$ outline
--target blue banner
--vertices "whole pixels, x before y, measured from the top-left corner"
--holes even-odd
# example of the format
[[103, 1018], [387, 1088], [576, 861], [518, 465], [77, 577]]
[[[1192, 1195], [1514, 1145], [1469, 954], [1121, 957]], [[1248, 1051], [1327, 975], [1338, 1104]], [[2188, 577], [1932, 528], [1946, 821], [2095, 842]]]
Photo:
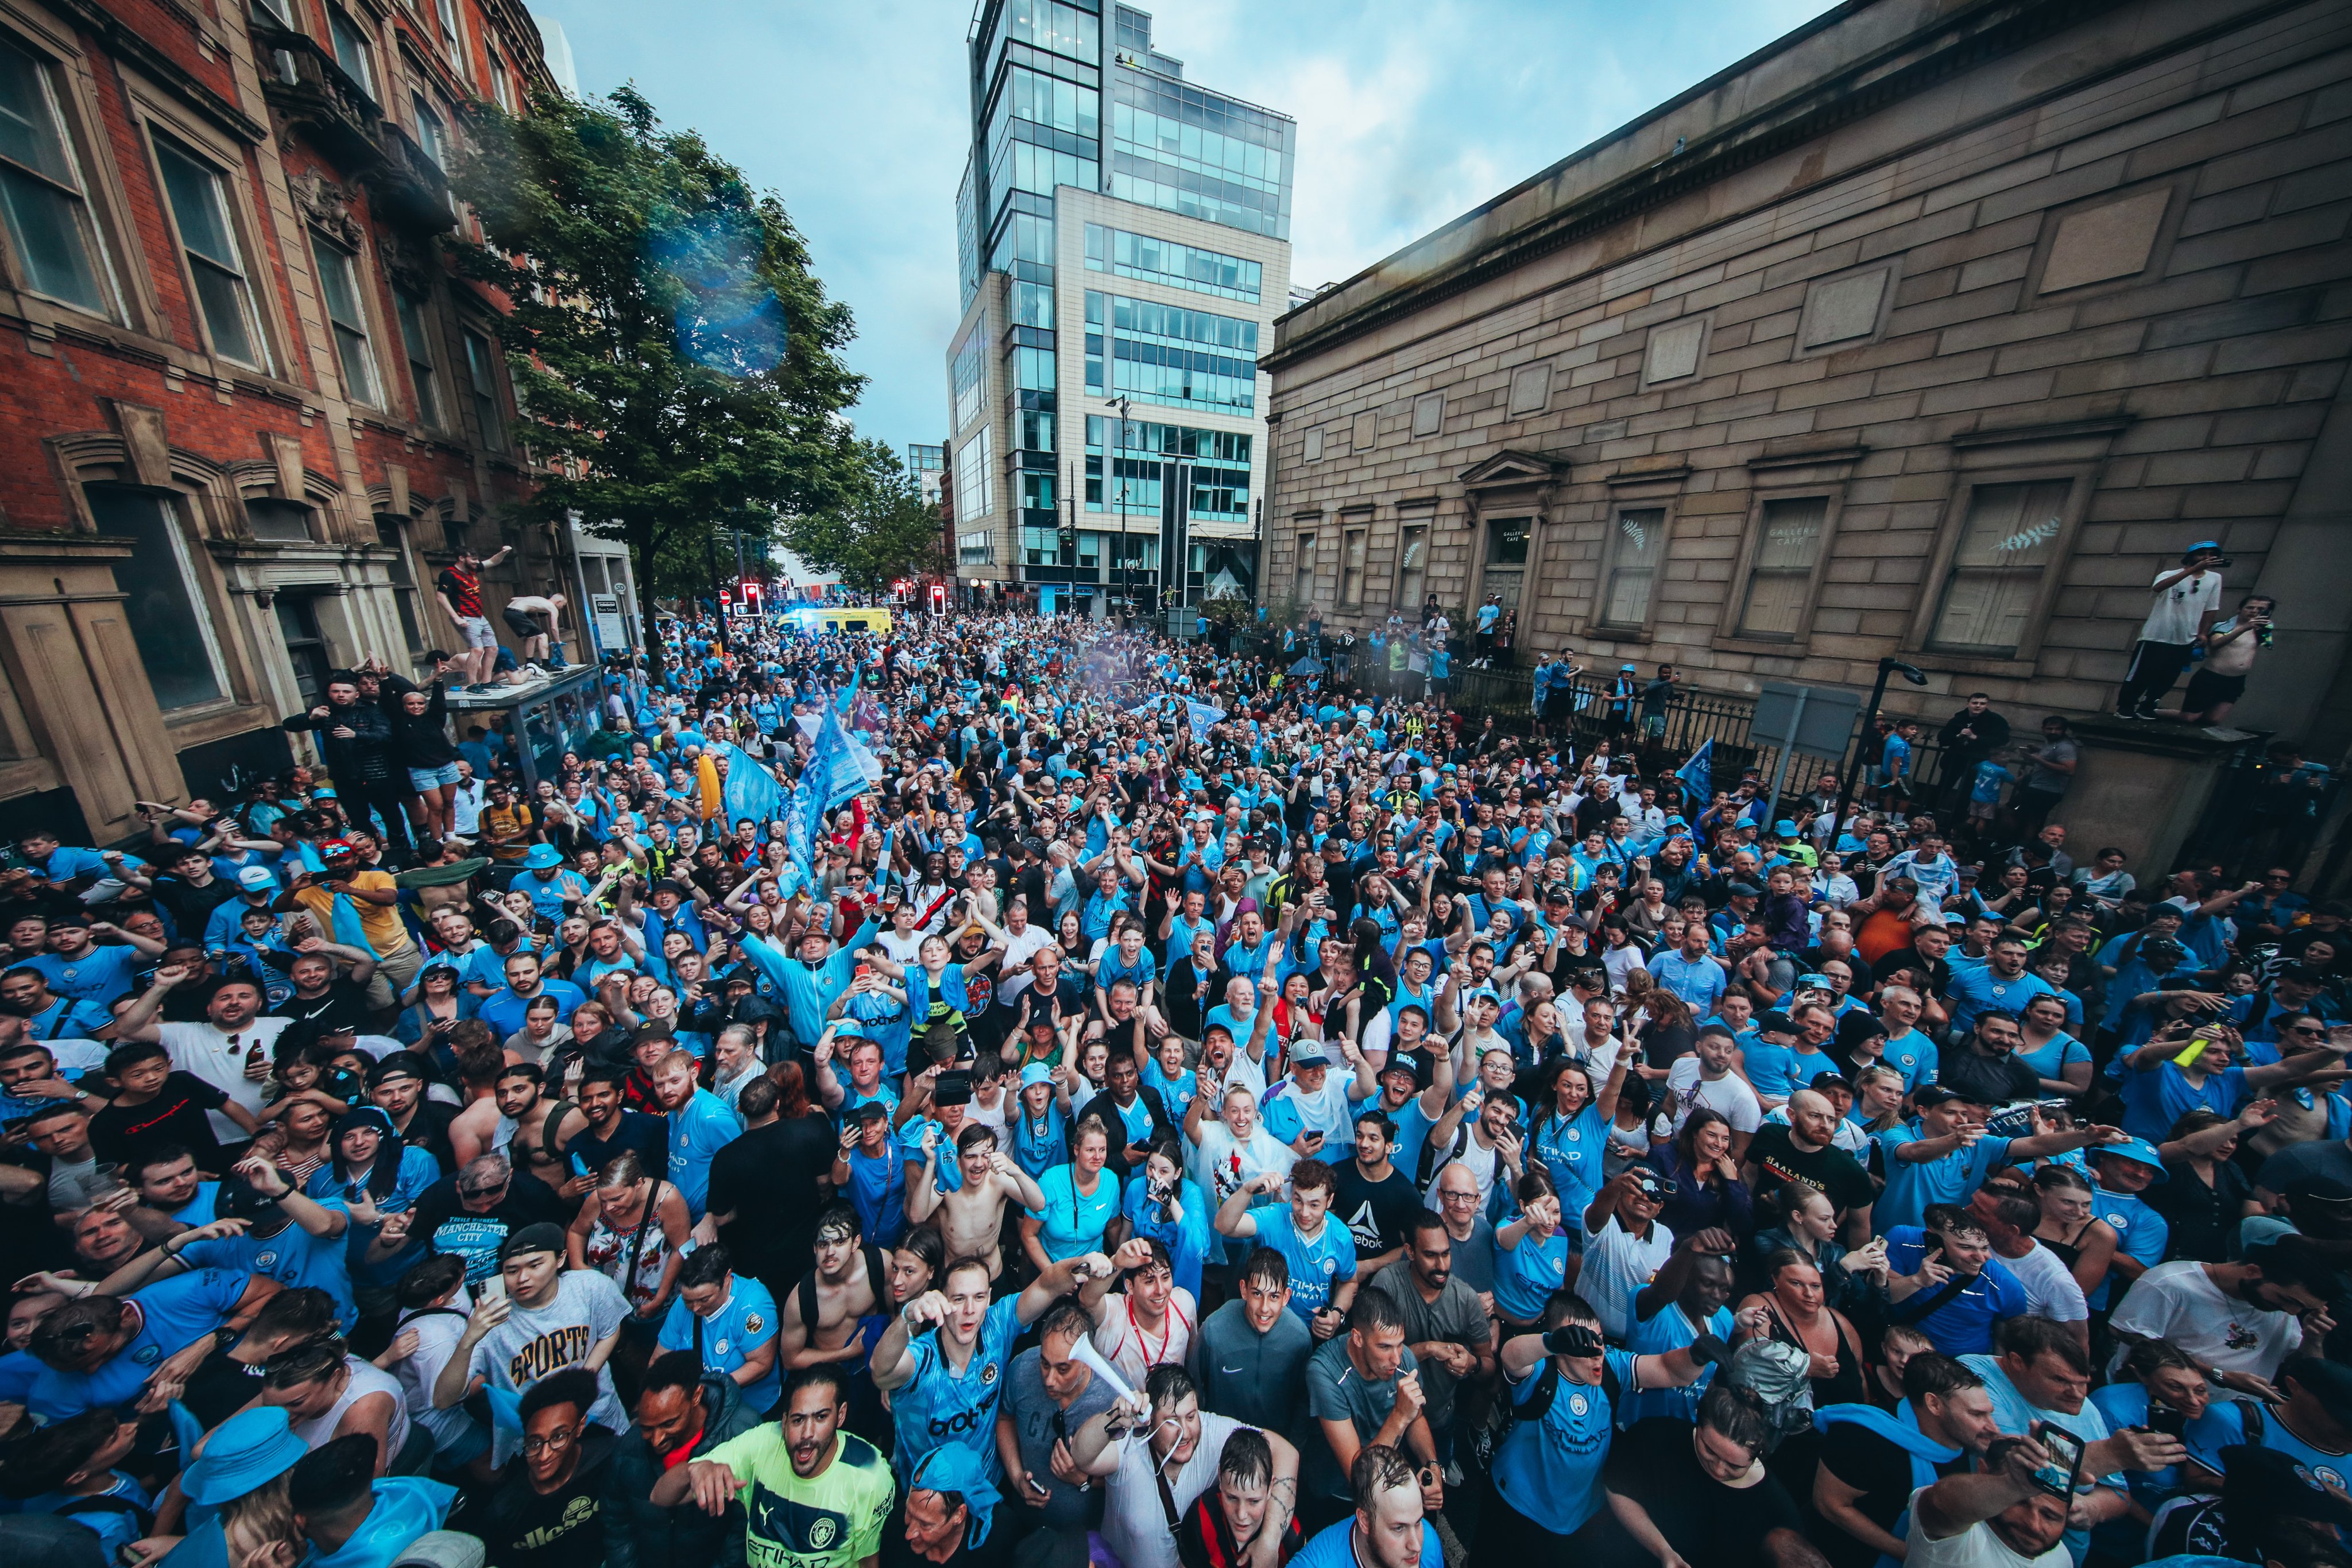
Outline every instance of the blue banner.
[[748, 818], [758, 823], [763, 833], [783, 808], [783, 789], [767, 768], [739, 746], [730, 743], [717, 748], [728, 763], [721, 787], [721, 810], [730, 827]]
[[1705, 741], [1687, 761], [1676, 770], [1676, 775], [1696, 799], [1687, 803], [1695, 821], [1696, 812], [1706, 810], [1712, 802], [1711, 774], [1711, 754], [1712, 737]]

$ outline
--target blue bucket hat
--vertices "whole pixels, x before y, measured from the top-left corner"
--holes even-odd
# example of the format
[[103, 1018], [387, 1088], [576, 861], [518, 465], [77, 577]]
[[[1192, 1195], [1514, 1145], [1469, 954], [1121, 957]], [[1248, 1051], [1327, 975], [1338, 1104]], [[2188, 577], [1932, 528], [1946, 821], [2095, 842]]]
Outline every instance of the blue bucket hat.
[[192, 1501], [215, 1508], [251, 1492], [291, 1469], [309, 1451], [308, 1445], [292, 1432], [289, 1415], [283, 1407], [256, 1407], [229, 1417], [215, 1429], [202, 1456], [188, 1466], [182, 1475], [183, 1490]]
[[1045, 1062], [1029, 1062], [1023, 1067], [1020, 1076], [1020, 1088], [1024, 1091], [1029, 1087], [1039, 1084], [1051, 1084], [1054, 1081], [1054, 1069]]
[[2154, 1183], [2162, 1183], [2169, 1179], [2161, 1157], [2156, 1149], [2145, 1139], [2133, 1137], [2117, 1142], [2096, 1145], [2086, 1151], [2087, 1156], [2095, 1160], [2101, 1155], [2115, 1155], [2145, 1165], [2155, 1172]]
[[522, 863], [526, 869], [537, 870], [558, 869], [563, 864], [562, 856], [552, 845], [540, 844], [532, 847], [524, 857]]
[[961, 1496], [971, 1516], [966, 1544], [977, 1549], [989, 1536], [994, 1509], [1001, 1498], [976, 1450], [962, 1443], [949, 1443], [932, 1450], [916, 1467], [907, 1484], [907, 1490], [925, 1490]]

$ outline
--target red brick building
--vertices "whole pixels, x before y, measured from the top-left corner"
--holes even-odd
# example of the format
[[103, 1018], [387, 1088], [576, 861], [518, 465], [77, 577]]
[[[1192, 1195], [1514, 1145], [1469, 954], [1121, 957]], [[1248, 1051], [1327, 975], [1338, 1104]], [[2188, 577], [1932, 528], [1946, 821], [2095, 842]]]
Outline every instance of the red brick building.
[[517, 548], [485, 584], [489, 605], [568, 580], [568, 539], [501, 519], [528, 483], [502, 353], [487, 329], [499, 301], [453, 277], [436, 240], [471, 219], [452, 205], [440, 163], [470, 100], [512, 107], [549, 83], [537, 28], [517, 0], [0, 0], [0, 817], [102, 842], [137, 828], [134, 800], [222, 797], [290, 759], [279, 717], [313, 699], [325, 670], [374, 653], [400, 667], [424, 648], [455, 643], [430, 584], [458, 545]]

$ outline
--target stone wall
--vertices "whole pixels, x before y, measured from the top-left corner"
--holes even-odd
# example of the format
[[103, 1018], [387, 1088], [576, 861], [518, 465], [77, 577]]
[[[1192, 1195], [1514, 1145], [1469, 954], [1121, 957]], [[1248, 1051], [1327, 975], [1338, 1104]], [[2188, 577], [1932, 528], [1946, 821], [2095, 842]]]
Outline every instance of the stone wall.
[[[2216, 538], [2233, 557], [2224, 602], [2256, 586], [2283, 597], [2280, 630], [2240, 720], [2324, 738], [2352, 725], [2341, 681], [2352, 594], [2321, 589], [2352, 570], [2347, 497], [2307, 464], [2317, 444], [2352, 442], [2339, 400], [2352, 334], [2352, 14], [2340, 5], [2157, 1], [2056, 5], [1881, 4], [1834, 13], [1285, 319], [1273, 357], [1276, 473], [1266, 519], [1268, 590], [1307, 584], [1335, 626], [1382, 620], [1400, 601], [1402, 529], [1427, 527], [1426, 582], [1457, 619], [1508, 575], [1487, 559], [1497, 520], [1528, 519], [1519, 612], [1521, 657], [1569, 646], [1582, 664], [1671, 660], [1706, 687], [1750, 691], [1765, 676], [1865, 685], [1888, 653], [1929, 672], [1927, 691], [1893, 696], [1942, 715], [1950, 693], [1983, 688], [2020, 714], [2099, 711], [2123, 674], [2152, 580], [2189, 542]], [[1645, 605], [1638, 590], [1647, 541], [1663, 537]], [[1361, 528], [1362, 571], [1349, 570], [1349, 530]]]

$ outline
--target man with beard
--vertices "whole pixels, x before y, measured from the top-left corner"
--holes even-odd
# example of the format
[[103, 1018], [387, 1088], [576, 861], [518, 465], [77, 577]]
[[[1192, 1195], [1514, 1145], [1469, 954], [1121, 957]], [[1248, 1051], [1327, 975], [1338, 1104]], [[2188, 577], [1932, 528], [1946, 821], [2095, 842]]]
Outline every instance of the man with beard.
[[1452, 1274], [1453, 1242], [1444, 1218], [1424, 1208], [1409, 1224], [1403, 1248], [1403, 1266], [1386, 1269], [1372, 1276], [1365, 1290], [1392, 1299], [1403, 1318], [1407, 1347], [1419, 1366], [1430, 1430], [1439, 1437], [1440, 1458], [1449, 1458], [1457, 1391], [1465, 1381], [1489, 1379], [1495, 1364], [1490, 1320], [1477, 1292]]
[[1039, 1344], [1015, 1356], [996, 1421], [995, 1439], [999, 1458], [1010, 1482], [1004, 1490], [1022, 1504], [1020, 1524], [1009, 1540], [1022, 1562], [1038, 1561], [1041, 1551], [1061, 1544], [1083, 1552], [1085, 1532], [1101, 1525], [1103, 1492], [1074, 1464], [1069, 1439], [1088, 1419], [1111, 1407], [1118, 1396], [1108, 1380], [1097, 1377], [1077, 1351], [1094, 1332], [1094, 1321], [1079, 1302], [1057, 1302], [1039, 1322]]
[[[1168, 1521], [1180, 1520], [1214, 1483], [1224, 1446], [1243, 1426], [1228, 1415], [1203, 1412], [1192, 1380], [1181, 1365], [1153, 1367], [1139, 1398], [1126, 1398], [1085, 1424], [1071, 1445], [1074, 1458], [1087, 1474], [1109, 1479], [1103, 1539], [1126, 1568], [1179, 1568], [1177, 1542]], [[1273, 1453], [1273, 1487], [1286, 1490], [1296, 1482], [1299, 1456], [1290, 1443], [1268, 1430], [1262, 1433]]]
[[1827, 1527], [1821, 1542], [1833, 1568], [1872, 1568], [1883, 1555], [1903, 1560], [1906, 1542], [1896, 1531], [1910, 1510], [1912, 1494], [1927, 1478], [1965, 1472], [1999, 1436], [1990, 1395], [1977, 1374], [1955, 1359], [1927, 1351], [1912, 1354], [1903, 1369], [1903, 1389], [1909, 1414], [1907, 1421], [1864, 1405], [1829, 1406], [1815, 1414], [1824, 1437], [1811, 1496], [1816, 1511]]
[[[854, 1568], [877, 1557], [896, 1490], [888, 1463], [871, 1443], [842, 1428], [847, 1415], [846, 1378], [839, 1368], [822, 1364], [799, 1367], [785, 1381], [781, 1420], [760, 1425], [667, 1470], [654, 1485], [649, 1501], [656, 1508], [677, 1509], [689, 1501], [714, 1518], [727, 1519], [740, 1492], [747, 1528], [746, 1557], [762, 1568]], [[716, 1562], [715, 1555], [681, 1561]]]
[[394, 1051], [375, 1061], [368, 1072], [369, 1102], [385, 1113], [405, 1145], [422, 1148], [433, 1155], [445, 1176], [454, 1174], [458, 1166], [448, 1131], [462, 1113], [457, 1106], [425, 1097], [426, 1070], [422, 1059], [409, 1051]]

